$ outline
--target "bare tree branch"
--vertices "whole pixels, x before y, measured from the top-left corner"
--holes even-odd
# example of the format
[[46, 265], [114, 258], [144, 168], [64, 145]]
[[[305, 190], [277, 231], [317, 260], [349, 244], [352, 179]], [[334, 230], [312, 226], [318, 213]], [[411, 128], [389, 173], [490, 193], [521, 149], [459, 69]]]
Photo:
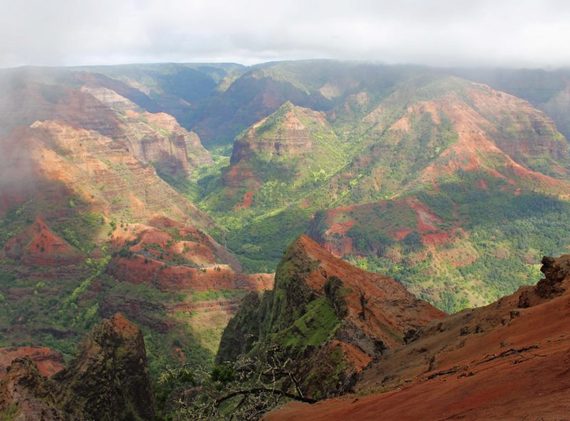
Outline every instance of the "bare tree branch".
[[251, 389], [235, 391], [224, 396], [216, 400], [216, 406], [218, 406], [225, 401], [239, 395], [246, 395], [260, 393], [269, 393], [286, 397], [295, 400], [307, 403], [316, 403], [317, 401], [313, 399], [293, 394], [276, 389], [260, 388], [253, 388]]

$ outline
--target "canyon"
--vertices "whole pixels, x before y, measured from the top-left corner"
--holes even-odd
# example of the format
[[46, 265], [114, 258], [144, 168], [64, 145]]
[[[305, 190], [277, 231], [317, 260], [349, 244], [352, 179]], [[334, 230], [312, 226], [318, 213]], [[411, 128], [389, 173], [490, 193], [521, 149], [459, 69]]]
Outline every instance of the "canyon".
[[[55, 68], [0, 69], [0, 200], [0, 403], [2, 412], [21, 410], [32, 420], [40, 412], [55, 419], [85, 419], [108, 410], [82, 387], [76, 373], [92, 372], [92, 387], [117, 395], [109, 414], [146, 419], [208, 408], [221, 417], [236, 401], [216, 394], [225, 387], [245, 400], [239, 416], [275, 419], [369, 417], [381, 410], [390, 419], [461, 416], [468, 419], [521, 416], [541, 407], [545, 416], [556, 417], [568, 408], [564, 378], [567, 256], [570, 240], [570, 153], [567, 115], [568, 72], [426, 68], [324, 60], [306, 60], [245, 66], [229, 64], [160, 64]], [[105, 371], [108, 343], [128, 342], [126, 366]], [[97, 378], [117, 375], [120, 392], [109, 391]], [[239, 396], [235, 376], [261, 393]], [[543, 370], [548, 372], [538, 394], [531, 394], [531, 382]], [[249, 360], [273, 372], [273, 383], [246, 364]], [[72, 395], [82, 396], [76, 414], [69, 404]], [[133, 384], [124, 370], [132, 370], [144, 390]], [[140, 392], [150, 407], [132, 397]], [[516, 398], [526, 402], [515, 408], [510, 402]], [[286, 403], [300, 396], [307, 402]]]

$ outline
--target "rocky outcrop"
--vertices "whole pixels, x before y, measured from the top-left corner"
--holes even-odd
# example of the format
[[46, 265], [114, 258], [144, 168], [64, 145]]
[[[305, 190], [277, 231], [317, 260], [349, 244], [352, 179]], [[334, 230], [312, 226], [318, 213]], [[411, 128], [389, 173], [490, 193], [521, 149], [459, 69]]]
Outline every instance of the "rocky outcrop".
[[277, 347], [294, 364], [290, 369], [298, 379], [303, 379], [301, 387], [304, 393], [316, 398], [349, 390], [357, 374], [374, 359], [380, 358], [389, 349], [393, 349], [403, 344], [406, 333], [411, 329], [419, 329], [431, 321], [444, 317], [444, 313], [408, 293], [402, 285], [387, 277], [363, 271], [333, 256], [308, 237], [302, 236], [290, 246], [277, 270], [274, 290], [265, 293], [261, 301], [254, 295], [248, 296], [237, 314], [224, 333], [217, 358], [218, 362], [235, 360], [240, 354], [258, 354]]
[[217, 264], [206, 267], [198, 268], [186, 265], [171, 265], [159, 260], [136, 254], [128, 257], [115, 256], [108, 267], [108, 272], [120, 280], [138, 284], [144, 283], [156, 286], [161, 289], [173, 291], [188, 290], [200, 291], [236, 289], [260, 291], [271, 288], [273, 281], [273, 274], [248, 274], [237, 272], [227, 265]]
[[221, 246], [209, 235], [193, 226], [183, 224], [166, 217], [155, 217], [146, 224], [140, 224], [121, 230], [117, 230], [112, 237], [115, 247], [122, 247], [126, 254], [138, 254], [148, 258], [157, 259], [172, 265], [185, 263], [194, 267], [206, 267], [218, 264], [227, 264], [237, 271], [242, 270], [239, 262], [234, 256]]
[[288, 101], [280, 106], [275, 112], [254, 124], [235, 139], [229, 167], [223, 171], [223, 194], [234, 203], [235, 208], [248, 208], [257, 204], [255, 194], [267, 182], [277, 183], [282, 194], [287, 195], [286, 191], [290, 184], [295, 184], [298, 189], [340, 169], [344, 161], [343, 150], [345, 146], [339, 139], [326, 118], [324, 113], [297, 106]]
[[83, 86], [81, 90], [88, 93], [118, 113], [122, 122], [120, 127], [123, 133], [121, 138], [126, 140], [130, 145], [130, 149], [134, 156], [142, 162], [154, 164], [160, 171], [173, 177], [183, 177], [188, 175], [192, 168], [203, 164], [212, 162], [209, 153], [203, 146], [197, 134], [188, 131], [180, 126], [174, 117], [165, 113], [151, 113], [144, 111], [131, 101], [108, 88], [95, 85], [90, 84]]
[[8, 368], [6, 373], [0, 380], [0, 416], [6, 419], [15, 419], [23, 421], [66, 421], [71, 419], [57, 406], [56, 385], [41, 375], [32, 360], [28, 358], [20, 358], [14, 360]]
[[258, 292], [250, 292], [241, 302], [238, 312], [229, 322], [223, 332], [218, 352], [216, 358], [216, 363], [222, 363], [225, 361], [234, 361], [241, 355], [245, 354], [250, 351], [255, 343], [259, 340], [261, 323], [260, 317], [261, 313], [260, 310], [261, 300]]
[[518, 306], [521, 308], [531, 307], [553, 298], [562, 294], [568, 289], [570, 282], [570, 255], [565, 255], [555, 258], [545, 256], [542, 260], [541, 272], [545, 275], [545, 278], [539, 281], [535, 287], [531, 288], [525, 288], [520, 292]]
[[107, 272], [119, 280], [139, 284], [149, 284], [165, 290], [179, 291], [184, 290], [198, 291], [243, 289], [256, 291], [271, 288], [273, 281], [273, 274], [250, 274], [242, 273], [240, 265], [236, 258], [206, 233], [191, 226], [185, 225], [165, 217], [157, 217], [149, 221], [149, 225], [139, 224], [123, 229], [119, 229], [111, 236], [117, 251], [114, 255]]
[[267, 157], [294, 157], [309, 153], [313, 148], [312, 132], [316, 131], [310, 124], [316, 125], [325, 130], [332, 132], [323, 114], [309, 109], [294, 106], [291, 102], [286, 102], [274, 113], [250, 127], [243, 136], [239, 137], [234, 144], [231, 163], [235, 164], [244, 159], [250, 159], [257, 154]]
[[80, 353], [65, 370], [54, 376], [54, 380], [62, 385], [58, 394], [62, 407], [69, 412], [78, 410], [94, 419], [107, 420], [122, 420], [137, 419], [150, 420], [154, 418], [154, 401], [149, 380], [146, 353], [142, 332], [122, 315], [118, 314], [96, 326], [82, 345]]
[[145, 347], [141, 331], [121, 315], [118, 314], [96, 326], [81, 346], [79, 354], [66, 368], [49, 379], [42, 376], [30, 358], [22, 358], [14, 360], [0, 381], [0, 412], [19, 420], [65, 421], [78, 420], [155, 420], [154, 401], [149, 380]]
[[[68, 195], [75, 194], [95, 208], [101, 208], [107, 213], [113, 214], [126, 212], [134, 220], [147, 220], [159, 214], [167, 214], [179, 220], [189, 221], [190, 217], [199, 227], [211, 224], [210, 219], [157, 176], [156, 171], [133, 156], [129, 149], [128, 143], [101, 136], [97, 132], [80, 129], [55, 121], [35, 122], [30, 128], [2, 140], [2, 149], [17, 156], [25, 152], [25, 161], [3, 168], [2, 174], [6, 173], [8, 177], [13, 178], [24, 172], [23, 176], [31, 178], [30, 182], [37, 186], [50, 182], [55, 185], [65, 186]], [[58, 197], [49, 191], [30, 191], [34, 199], [52, 200]]]

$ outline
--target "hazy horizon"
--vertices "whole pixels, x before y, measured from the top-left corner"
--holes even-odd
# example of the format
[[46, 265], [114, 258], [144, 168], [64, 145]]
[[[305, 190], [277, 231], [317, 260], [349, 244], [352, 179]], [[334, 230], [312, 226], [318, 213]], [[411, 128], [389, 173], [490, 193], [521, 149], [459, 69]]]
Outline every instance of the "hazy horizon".
[[566, 65], [552, 66], [527, 66], [505, 65], [468, 65], [442, 66], [425, 64], [410, 62], [400, 62], [388, 63], [376, 60], [361, 60], [337, 58], [317, 58], [285, 59], [279, 59], [246, 63], [244, 62], [230, 61], [150, 61], [146, 62], [142, 61], [107, 63], [79, 64], [54, 64], [50, 65], [32, 64], [24, 64], [9, 66], [0, 66], [0, 70], [14, 70], [27, 68], [34, 69], [73, 69], [107, 67], [134, 66], [188, 65], [234, 65], [246, 67], [260, 66], [273, 63], [292, 62], [308, 62], [327, 61], [343, 63], [368, 64], [382, 66], [411, 66], [424, 67], [427, 69], [439, 69], [443, 70], [448, 69], [455, 70], [459, 69], [472, 70], [542, 70], [547, 71], [570, 70], [570, 64]]
[[108, 0], [74, 2], [69, 0], [42, 1], [38, 0], [0, 0], [3, 12], [0, 16], [0, 68], [26, 66], [77, 66], [166, 63], [236, 63], [247, 65], [276, 61], [300, 60], [317, 58], [347, 61], [365, 61], [387, 64], [411, 64], [435, 67], [493, 67], [553, 69], [570, 66], [570, 54], [565, 45], [570, 36], [570, 3], [557, 0], [506, 0], [499, 3], [488, 0], [434, 0], [429, 2], [417, 0], [387, 1], [360, 0], [357, 6], [346, 0], [293, 0], [269, 3], [258, 0], [212, 1], [156, 0], [130, 0], [119, 2]]

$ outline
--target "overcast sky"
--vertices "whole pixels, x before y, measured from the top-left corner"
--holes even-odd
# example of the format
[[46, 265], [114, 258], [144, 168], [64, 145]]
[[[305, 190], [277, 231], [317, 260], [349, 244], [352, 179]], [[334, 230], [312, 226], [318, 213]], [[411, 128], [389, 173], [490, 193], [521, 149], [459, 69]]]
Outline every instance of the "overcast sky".
[[570, 65], [570, 1], [563, 0], [236, 0], [0, 0], [0, 67], [24, 65], [65, 65], [152, 62], [230, 61], [247, 64], [280, 59], [329, 58], [368, 60], [390, 63], [414, 63], [444, 66], [463, 65], [554, 67]]

